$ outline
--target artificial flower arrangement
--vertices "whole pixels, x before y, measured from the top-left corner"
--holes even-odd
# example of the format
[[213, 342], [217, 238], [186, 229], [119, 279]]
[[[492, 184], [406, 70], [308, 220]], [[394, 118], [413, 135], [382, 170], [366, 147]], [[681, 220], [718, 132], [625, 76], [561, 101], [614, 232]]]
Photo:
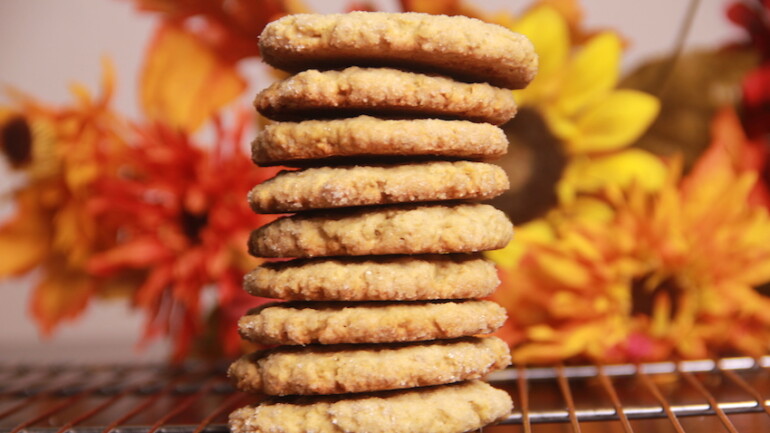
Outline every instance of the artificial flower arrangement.
[[[727, 17], [747, 30], [748, 42], [725, 48], [746, 59], [732, 84], [743, 97], [699, 109], [700, 150], [693, 152], [674, 139], [661, 146], [660, 133], [693, 127], [670, 115], [680, 97], [656, 91], [665, 63], [646, 76], [643, 71], [621, 80], [618, 67], [626, 43], [617, 32], [584, 30], [579, 3], [568, 0], [539, 0], [521, 15], [487, 14], [459, 1], [426, 2], [403, 0], [400, 4], [405, 11], [467, 15], [503, 25], [530, 37], [541, 57], [540, 72], [529, 88], [515, 92], [522, 112], [506, 128], [512, 143], [511, 157], [500, 162], [510, 173], [515, 192], [496, 202], [518, 224], [517, 238], [507, 248], [488, 254], [499, 265], [502, 284], [494, 298], [511, 312], [500, 334], [510, 345], [517, 364], [569, 361], [624, 362], [741, 354], [760, 355], [770, 350], [770, 228], [767, 155], [770, 114], [770, 3], [754, 0], [739, 1], [728, 8]], [[251, 212], [245, 198], [250, 188], [275, 174], [275, 169], [253, 167], [246, 152], [255, 112], [237, 102], [249, 86], [240, 71], [241, 62], [260, 56], [255, 38], [267, 23], [286, 14], [309, 11], [298, 0], [212, 1], [133, 0], [139, 9], [157, 15], [159, 23], [149, 46], [140, 79], [141, 119], [130, 119], [110, 106], [116, 79], [109, 60], [103, 61], [103, 82], [97, 95], [75, 86], [71, 105], [56, 108], [20, 91], [12, 91], [13, 106], [0, 107], [1, 151], [10, 166], [26, 179], [12, 194], [17, 212], [0, 226], [0, 278], [41, 271], [29, 308], [43, 335], [81, 314], [95, 298], [121, 296], [146, 313], [145, 341], [159, 336], [173, 339], [175, 360], [192, 355], [233, 355], [244, 350], [236, 332], [236, 321], [248, 309], [268, 300], [245, 295], [240, 279], [259, 262], [245, 252], [248, 233], [271, 218]], [[207, 311], [202, 298], [213, 294], [217, 302]], [[539, 173], [522, 179], [521, 172]], [[351, 9], [371, 9], [356, 3]]]

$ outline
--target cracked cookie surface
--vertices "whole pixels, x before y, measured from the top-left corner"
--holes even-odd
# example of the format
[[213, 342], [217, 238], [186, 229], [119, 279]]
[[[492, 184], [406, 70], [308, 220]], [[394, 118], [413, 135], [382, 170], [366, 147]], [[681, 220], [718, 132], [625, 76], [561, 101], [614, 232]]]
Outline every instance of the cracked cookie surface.
[[243, 356], [234, 362], [228, 370], [228, 375], [239, 389], [246, 392], [262, 392], [268, 395], [320, 395], [377, 391], [437, 385], [479, 378], [493, 371], [504, 368], [510, 364], [510, 355], [507, 343], [496, 337], [469, 337], [456, 340], [442, 340], [420, 343], [400, 344], [344, 345], [283, 346]]
[[534, 78], [538, 61], [534, 48], [527, 38], [502, 26], [463, 16], [447, 16], [418, 13], [353, 12], [346, 14], [301, 14], [284, 17], [267, 25], [260, 37], [260, 50], [265, 62], [279, 68], [296, 71], [311, 68], [336, 67], [355, 64], [388, 64], [439, 70], [468, 80], [489, 82], [506, 88], [522, 88]]
[[439, 255], [398, 257], [378, 257], [318, 259], [300, 259], [262, 264], [244, 276], [244, 289], [252, 295], [290, 300], [336, 301], [400, 301], [478, 298], [489, 296], [500, 283], [494, 263], [477, 255]]
[[325, 302], [295, 302], [270, 304], [244, 315], [238, 322], [238, 329], [243, 338], [267, 345], [288, 345], [366, 343], [386, 343], [450, 339], [494, 332], [503, 324], [507, 316], [505, 309], [493, 302], [481, 300], [467, 300], [450, 302], [335, 303]]
[[383, 392], [352, 396], [326, 397], [293, 397], [276, 399], [256, 406], [248, 406], [234, 411], [229, 418], [229, 424], [233, 433], [305, 433], [309, 432], [324, 433], [351, 433], [358, 432], [381, 433], [461, 433], [474, 431], [509, 415], [513, 406], [509, 393], [494, 388], [483, 382], [475, 380], [456, 384], [402, 391]]
[[285, 213], [316, 209], [451, 200], [484, 200], [493, 198], [508, 189], [509, 183], [504, 170], [498, 166], [486, 163], [463, 161], [440, 161], [420, 163], [379, 166], [324, 167], [293, 171], [283, 171], [276, 176], [254, 187], [249, 194], [249, 203], [254, 211], [260, 213]]
[[484, 251], [504, 248], [513, 236], [513, 226], [503, 212], [489, 205], [477, 204], [457, 204], [453, 205], [396, 206], [294, 215], [289, 217], [283, 217], [252, 232], [249, 242], [250, 253], [255, 256], [269, 258], [347, 256], [401, 254], [437, 254]]
[[273, 84], [259, 93], [254, 100], [254, 105], [261, 114], [273, 120], [292, 120], [323, 117], [349, 117], [362, 114], [392, 116], [434, 117], [485, 122], [498, 125], [506, 122], [515, 116], [516, 108], [513, 93], [507, 89], [495, 87], [485, 83], [462, 83], [443, 76], [414, 73], [390, 68], [370, 68], [351, 67], [341, 70], [320, 71], [311, 69], [301, 72]]
[[325, 120], [307, 120], [299, 122], [281, 122], [268, 124], [259, 132], [252, 144], [252, 159], [258, 165], [290, 165], [318, 159], [348, 157], [387, 157], [420, 156], [447, 157], [469, 159], [487, 159], [500, 157], [507, 152], [508, 141], [503, 130], [494, 125], [460, 120], [418, 119], [403, 120], [383, 119], [363, 115], [354, 118]]

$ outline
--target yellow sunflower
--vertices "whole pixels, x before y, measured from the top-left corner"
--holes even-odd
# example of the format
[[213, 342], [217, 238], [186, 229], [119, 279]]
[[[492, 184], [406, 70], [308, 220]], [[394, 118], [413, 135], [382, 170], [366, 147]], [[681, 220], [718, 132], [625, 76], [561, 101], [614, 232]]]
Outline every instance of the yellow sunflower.
[[534, 109], [542, 116], [550, 132], [559, 139], [567, 158], [566, 166], [556, 187], [560, 202], [570, 202], [580, 193], [599, 191], [608, 185], [625, 186], [634, 183], [648, 190], [654, 190], [662, 185], [665, 169], [657, 157], [647, 152], [629, 147], [649, 126], [658, 114], [660, 102], [651, 95], [635, 90], [617, 89], [623, 43], [616, 33], [605, 31], [594, 34], [574, 33], [575, 7], [556, 7], [547, 1], [534, 6], [518, 19], [504, 23], [511, 29], [525, 35], [533, 42], [540, 59], [538, 75], [527, 88], [515, 92], [521, 107]]
[[73, 87], [74, 104], [63, 107], [50, 107], [18, 92], [13, 93], [16, 105], [2, 109], [0, 149], [11, 167], [26, 177], [26, 183], [11, 193], [16, 203], [16, 213], [0, 226], [0, 278], [23, 274], [37, 267], [42, 267], [41, 277], [36, 286], [32, 299], [31, 309], [44, 333], [50, 333], [61, 320], [75, 317], [83, 310], [94, 293], [117, 289], [123, 283], [119, 281], [99, 281], [89, 276], [85, 269], [88, 259], [103, 245], [115, 237], [96, 222], [86, 203], [95, 179], [112, 168], [109, 161], [127, 145], [121, 136], [126, 126], [110, 108], [114, 77], [111, 64], [105, 61], [101, 96], [93, 97], [89, 91], [78, 85]]

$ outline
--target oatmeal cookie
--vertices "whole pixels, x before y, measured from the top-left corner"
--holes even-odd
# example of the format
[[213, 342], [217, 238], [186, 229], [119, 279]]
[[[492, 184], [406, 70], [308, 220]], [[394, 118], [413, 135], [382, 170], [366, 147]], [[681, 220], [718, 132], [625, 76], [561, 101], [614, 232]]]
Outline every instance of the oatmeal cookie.
[[507, 152], [508, 142], [504, 132], [499, 127], [489, 124], [458, 120], [422, 119], [399, 120], [393, 119], [382, 119], [363, 115], [353, 118], [325, 120], [307, 120], [299, 122], [279, 122], [266, 125], [252, 143], [252, 158], [255, 163], [263, 166], [304, 164], [313, 160], [358, 157], [401, 157], [430, 156], [476, 160], [498, 158]]
[[260, 213], [285, 213], [309, 210], [359, 206], [451, 200], [484, 200], [494, 198], [509, 188], [509, 182], [504, 170], [498, 166], [486, 163], [463, 161], [435, 161], [421, 163], [378, 166], [326, 167], [312, 168], [296, 171], [285, 171], [253, 188], [249, 194], [249, 203], [254, 211]]
[[400, 391], [392, 391], [359, 395], [348, 395], [325, 397], [293, 397], [277, 398], [255, 406], [248, 406], [234, 411], [229, 418], [229, 424], [233, 433], [271, 433], [275, 432], [290, 433], [351, 433], [356, 432], [379, 433], [461, 433], [475, 431], [487, 425], [503, 419], [510, 414], [513, 405], [509, 393], [494, 388], [483, 382], [474, 380], [456, 384]]
[[251, 294], [257, 296], [290, 300], [334, 301], [402, 301], [475, 298], [489, 297], [500, 283], [494, 263], [476, 254], [439, 255], [396, 257], [376, 257], [317, 259], [300, 259], [262, 264], [244, 277], [244, 289]]
[[300, 72], [274, 84], [260, 92], [255, 99], [254, 105], [261, 114], [273, 120], [293, 120], [309, 118], [340, 117], [350, 117], [362, 114], [404, 117], [442, 118], [468, 120], [499, 125], [513, 118], [517, 110], [512, 91], [482, 83], [462, 83], [443, 76], [419, 74], [390, 68], [368, 68], [350, 67], [342, 70], [321, 71], [312, 69]]
[[506, 318], [506, 310], [494, 302], [482, 300], [466, 300], [446, 302], [373, 302], [365, 303], [295, 302], [270, 304], [246, 314], [239, 321], [238, 326], [241, 337], [267, 345], [291, 345], [361, 343], [386, 343], [450, 339], [494, 332], [503, 324]]
[[483, 377], [490, 372], [504, 368], [510, 364], [510, 355], [507, 343], [496, 337], [470, 337], [456, 340], [441, 340], [419, 343], [327, 346], [319, 345], [301, 347], [293, 346], [282, 346], [241, 357], [230, 366], [228, 374], [238, 389], [248, 392], [262, 392], [268, 395], [322, 395], [399, 389], [444, 384]]
[[473, 252], [498, 249], [506, 246], [513, 236], [513, 227], [504, 213], [489, 205], [477, 204], [457, 204], [449, 206], [438, 205], [381, 207], [296, 215], [281, 218], [252, 232], [249, 243], [250, 253], [255, 256], [268, 258], [346, 256], [404, 254], [421, 254]]
[[268, 24], [260, 37], [260, 50], [265, 62], [278, 68], [294, 71], [311, 68], [325, 68], [352, 65], [393, 65], [439, 71], [467, 80], [489, 82], [502, 87], [513, 88], [524, 88], [535, 76], [538, 60], [533, 47], [527, 38], [502, 26], [463, 16], [445, 16], [416, 13], [353, 12], [346, 14], [325, 15], [307, 14], [290, 15]]

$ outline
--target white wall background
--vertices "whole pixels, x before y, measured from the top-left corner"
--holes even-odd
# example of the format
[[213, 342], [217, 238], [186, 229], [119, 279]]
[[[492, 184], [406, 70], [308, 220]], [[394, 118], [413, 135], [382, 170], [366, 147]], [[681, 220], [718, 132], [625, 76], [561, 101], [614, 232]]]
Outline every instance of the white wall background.
[[[136, 13], [128, 0], [1, 0], [0, 5], [0, 88], [10, 85], [51, 103], [64, 103], [70, 100], [68, 85], [73, 82], [83, 83], [93, 90], [98, 89], [101, 56], [108, 55], [113, 59], [119, 75], [115, 102], [118, 110], [132, 117], [138, 117], [136, 82], [144, 48], [155, 24], [153, 17]], [[143, 317], [129, 310], [127, 302], [93, 302], [88, 311], [76, 321], [63, 326], [53, 339], [42, 341], [28, 315], [29, 277], [11, 281], [0, 281], [0, 362], [72, 362], [149, 361], [165, 359], [169, 345], [161, 342], [141, 352], [134, 349]], [[587, 27], [592, 28], [613, 28], [621, 32], [631, 44], [622, 66], [628, 71], [644, 59], [670, 51], [687, 7], [688, 1], [654, 0], [583, 0]], [[741, 37], [740, 31], [731, 26], [723, 16], [727, 0], [702, 0], [687, 43], [688, 48], [718, 46]], [[519, 11], [531, 2], [527, 1], [476, 1], [476, 6], [491, 12], [500, 10]], [[343, 10], [348, 1], [311, 0], [307, 2], [319, 12], [337, 12]], [[8, 204], [2, 204], [2, 192], [7, 191], [13, 180], [0, 164], [0, 219]], [[395, 2], [373, 1], [381, 10], [396, 10]], [[7, 101], [6, 95], [0, 95], [0, 104]]]

